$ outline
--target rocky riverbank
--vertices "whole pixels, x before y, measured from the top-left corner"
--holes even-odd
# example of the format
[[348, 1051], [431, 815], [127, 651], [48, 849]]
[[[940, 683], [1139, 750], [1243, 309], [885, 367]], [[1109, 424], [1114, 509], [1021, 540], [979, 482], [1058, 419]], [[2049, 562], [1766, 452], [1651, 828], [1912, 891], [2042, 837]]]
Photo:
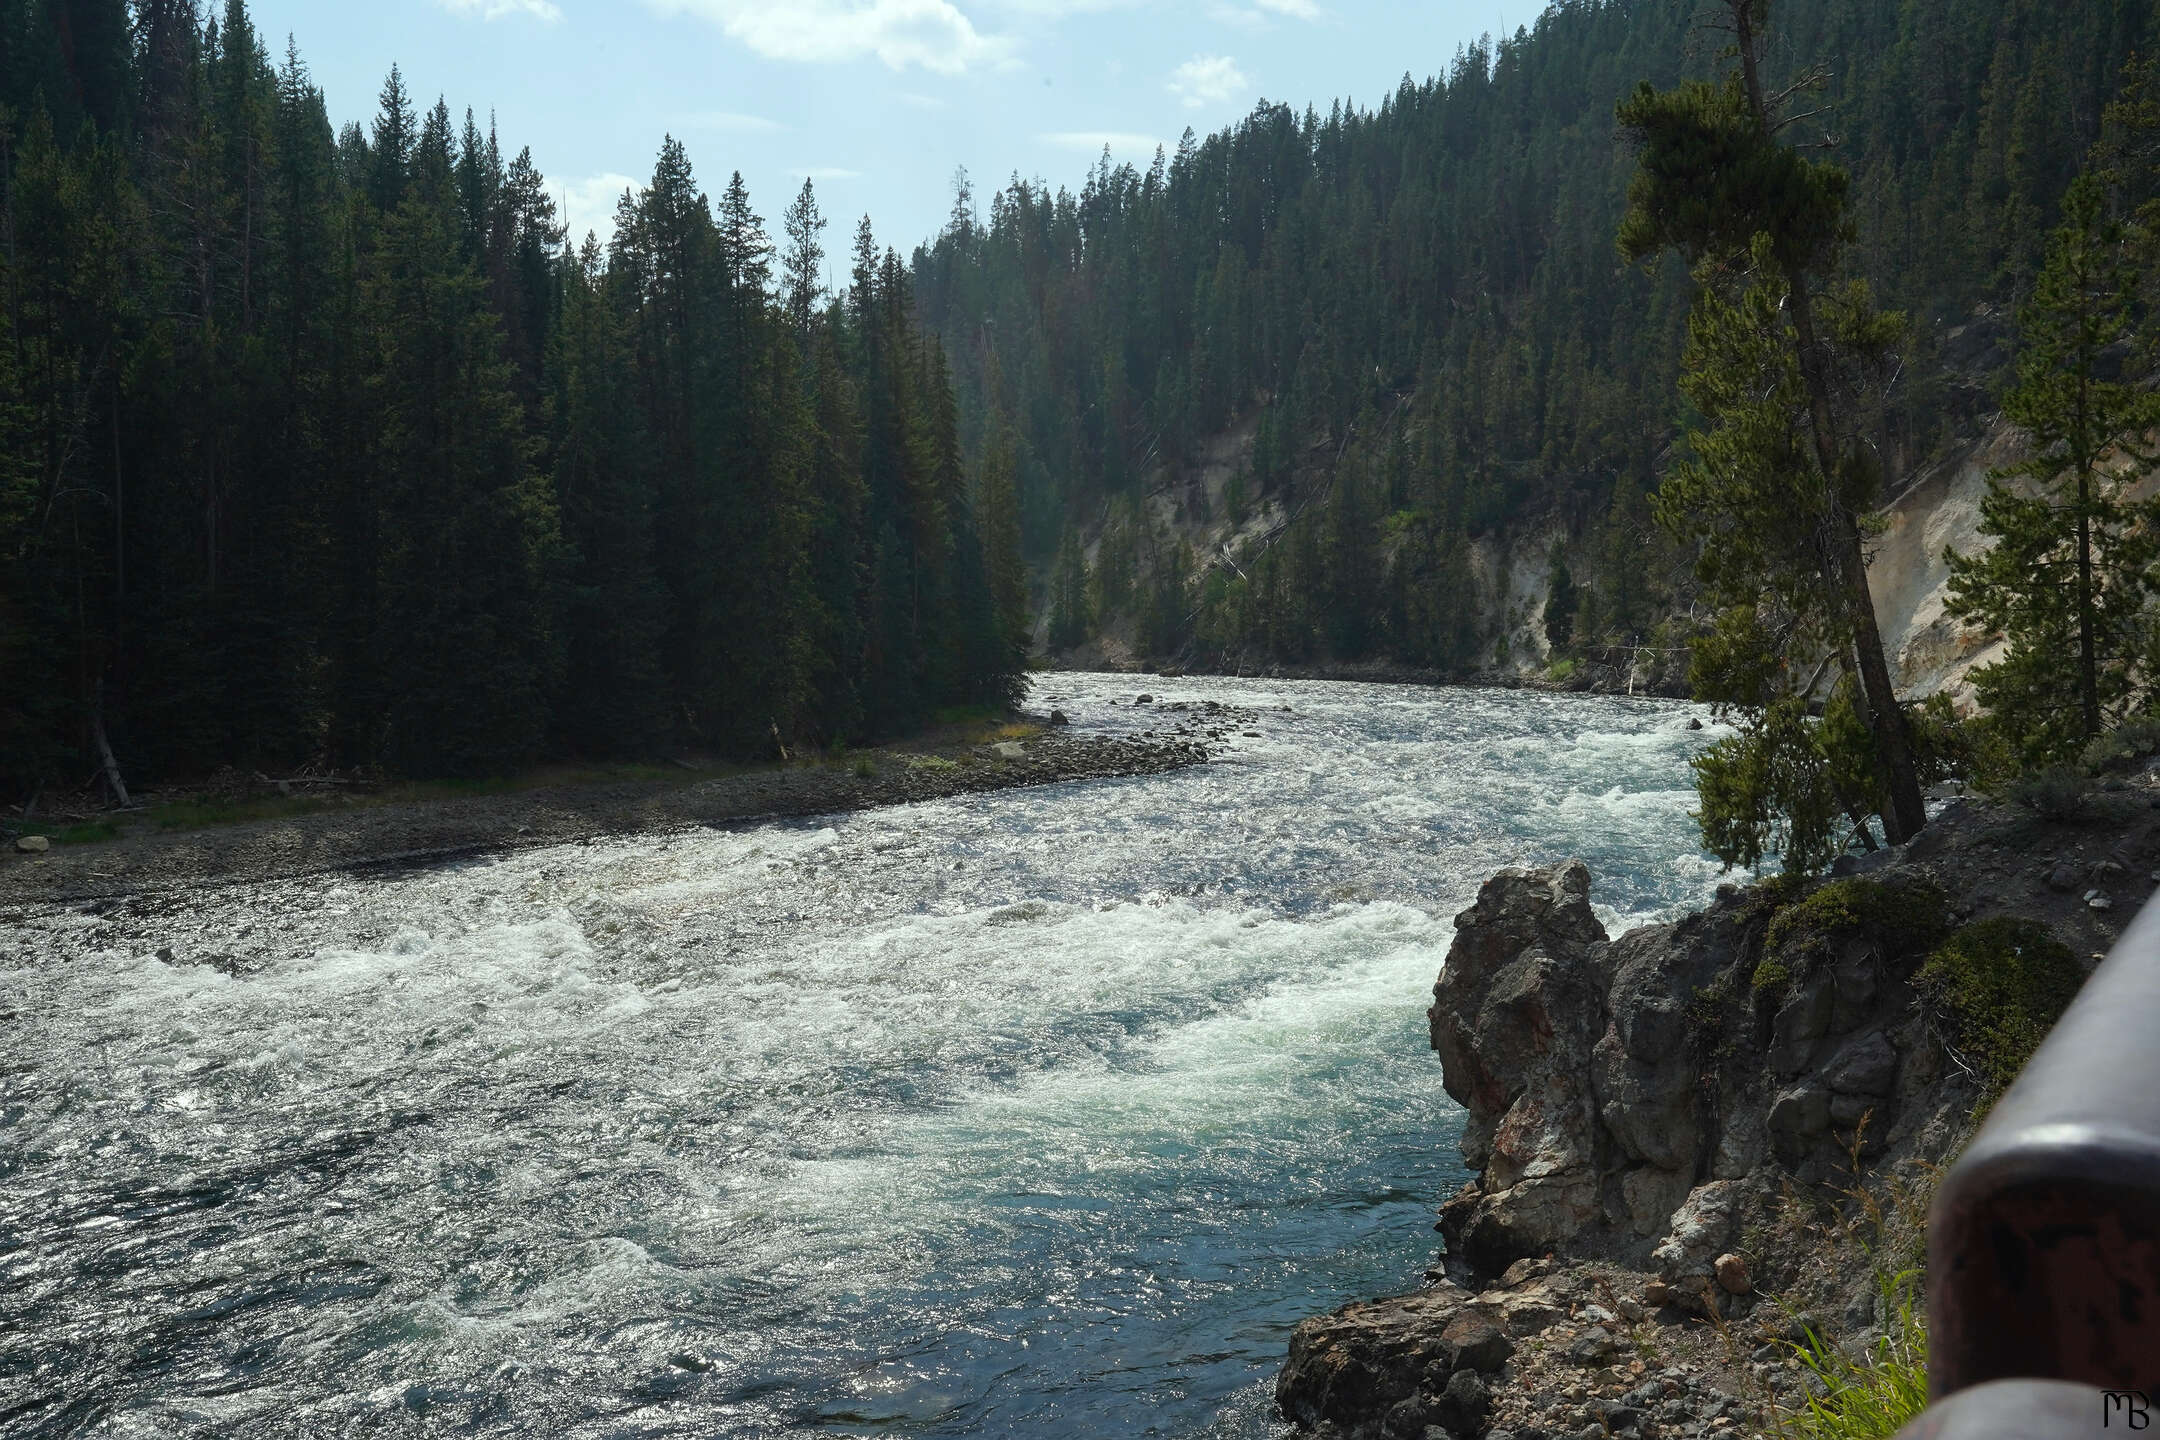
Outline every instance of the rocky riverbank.
[[1707, 911], [1610, 938], [1591, 909], [1593, 878], [1581, 864], [1498, 873], [1459, 920], [1429, 1016], [1449, 1092], [1468, 1111], [1461, 1150], [1478, 1177], [1439, 1208], [1446, 1251], [1414, 1293], [1355, 1305], [1299, 1325], [1277, 1387], [1278, 1407], [1299, 1429], [1330, 1437], [1515, 1440], [1699, 1437], [1755, 1433], [1808, 1392], [1791, 1343], [1811, 1333], [1856, 1354], [1896, 1328], [1894, 1285], [1922, 1263], [1922, 1222], [1935, 1175], [1969, 1136], [1974, 1118], [2153, 889], [2160, 786], [2150, 774], [2097, 790], [2051, 817], [1976, 801], [1954, 801], [1913, 845], [1869, 858], [1869, 873], [1827, 882], [1774, 881], [1725, 889]]
[[1019, 738], [978, 743], [948, 741], [860, 752], [846, 758], [751, 771], [704, 780], [590, 783], [342, 808], [325, 812], [168, 833], [148, 832], [108, 842], [0, 854], [0, 905], [85, 899], [285, 877], [367, 865], [419, 864], [456, 855], [568, 843], [599, 836], [842, 812], [1028, 786], [1161, 773], [1203, 763], [1259, 723], [1255, 717], [1220, 706], [1164, 716], [1158, 729], [1138, 736], [1085, 734], [1052, 725], [1023, 727]]

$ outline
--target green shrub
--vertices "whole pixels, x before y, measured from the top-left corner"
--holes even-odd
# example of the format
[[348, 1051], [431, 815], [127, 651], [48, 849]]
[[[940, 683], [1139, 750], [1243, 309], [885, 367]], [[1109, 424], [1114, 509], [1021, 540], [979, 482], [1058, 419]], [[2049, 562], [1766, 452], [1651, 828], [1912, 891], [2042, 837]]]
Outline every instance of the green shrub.
[[1790, 968], [1776, 959], [1766, 959], [1759, 963], [1752, 976], [1752, 989], [1758, 996], [1767, 992], [1783, 993], [1790, 985], [1793, 977]]
[[875, 778], [878, 772], [874, 757], [867, 753], [856, 756], [852, 767], [853, 773], [857, 778], [866, 780]]
[[2138, 718], [2127, 722], [2089, 742], [2080, 759], [2086, 771], [2096, 775], [2130, 770], [2160, 751], [2160, 719]]
[[2014, 1079], [2081, 987], [2084, 978], [2072, 952], [2041, 923], [2025, 918], [2004, 916], [1981, 921], [1958, 930], [1932, 954], [1917, 976], [1923, 992], [1951, 1018], [1961, 1047], [1992, 1089], [1999, 1091]]
[[1567, 683], [1577, 672], [1580, 664], [1573, 658], [1564, 658], [1554, 662], [1548, 672], [1548, 679], [1554, 683]]
[[1833, 942], [1848, 935], [1864, 934], [1878, 941], [1888, 956], [1921, 953], [1940, 943], [1950, 930], [1947, 902], [1941, 891], [1927, 882], [1899, 877], [1885, 880], [1854, 878], [1830, 882], [1774, 916], [1767, 932], [1766, 953], [1796, 972], [1829, 954]]
[[1888, 1440], [1926, 1407], [1928, 1338], [1914, 1292], [1914, 1276], [1906, 1275], [1884, 1281], [1883, 1296], [1889, 1319], [1884, 1336], [1857, 1360], [1829, 1344], [1811, 1330], [1803, 1341], [1792, 1345], [1796, 1357], [1822, 1388], [1823, 1393], [1809, 1398], [1800, 1410], [1775, 1409], [1776, 1433], [1799, 1440]]
[[1683, 1017], [1687, 1025], [1692, 1052], [1700, 1059], [1712, 1062], [1728, 1060], [1737, 1048], [1737, 1031], [1728, 1012], [1733, 998], [1734, 973], [1727, 971], [1716, 975], [1709, 983], [1694, 990], [1683, 1006]]
[[2078, 770], [2064, 766], [2055, 766], [2015, 781], [2008, 788], [2009, 799], [2043, 819], [2054, 821], [2065, 821], [2075, 818], [2081, 810], [2087, 790], [2086, 776]]

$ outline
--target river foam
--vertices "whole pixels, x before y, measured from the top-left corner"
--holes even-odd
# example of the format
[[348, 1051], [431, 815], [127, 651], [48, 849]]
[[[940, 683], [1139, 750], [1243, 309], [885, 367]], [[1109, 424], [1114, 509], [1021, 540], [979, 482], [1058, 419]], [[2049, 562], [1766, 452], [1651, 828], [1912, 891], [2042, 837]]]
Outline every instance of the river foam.
[[0, 1432], [30, 1434], [746, 1436], [877, 1433], [1246, 1436], [1271, 1434], [1266, 1386], [1300, 1315], [1409, 1281], [1432, 1259], [1431, 1204], [1464, 1178], [1422, 1011], [1456, 912], [1497, 865], [1583, 856], [1613, 929], [1678, 914], [1720, 879], [1695, 848], [1685, 761], [1709, 738], [1686, 707], [1611, 699], [1258, 681], [1152, 680], [1146, 708], [1131, 677], [1054, 675], [1036, 697], [1099, 731], [1160, 730], [1206, 717], [1170, 703], [1233, 705], [1227, 756], [1194, 772], [967, 797], [828, 820], [602, 840], [416, 870], [327, 876], [117, 907], [20, 913], [0, 935], [0, 1009], [8, 1009], [0, 1243]]

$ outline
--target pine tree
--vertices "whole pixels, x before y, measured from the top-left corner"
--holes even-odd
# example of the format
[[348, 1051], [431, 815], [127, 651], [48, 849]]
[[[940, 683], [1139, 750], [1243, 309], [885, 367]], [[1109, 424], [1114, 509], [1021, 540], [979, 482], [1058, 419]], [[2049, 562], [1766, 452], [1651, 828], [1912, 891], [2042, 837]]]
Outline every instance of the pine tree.
[[532, 464], [532, 448], [501, 348], [500, 324], [486, 305], [484, 282], [461, 260], [453, 210], [413, 198], [385, 224], [380, 270], [367, 287], [368, 321], [382, 348], [366, 380], [376, 408], [375, 492], [382, 538], [377, 641], [385, 691], [383, 757], [403, 774], [479, 775], [532, 761], [541, 751], [558, 660], [554, 619], [547, 603], [559, 532], [555, 510]]
[[387, 212], [395, 208], [403, 196], [418, 139], [418, 124], [398, 66], [393, 65], [381, 92], [369, 148], [370, 171], [367, 186], [369, 198], [378, 210]]
[[564, 262], [564, 316], [550, 356], [558, 434], [554, 442], [553, 491], [567, 549], [563, 641], [565, 676], [555, 732], [569, 751], [586, 756], [649, 755], [668, 735], [666, 689], [659, 659], [663, 598], [653, 563], [653, 449], [636, 399], [631, 351], [621, 318], [607, 293], [609, 283], [597, 245], [589, 239], [585, 248]]
[[1022, 665], [1031, 646], [1026, 577], [1021, 550], [1021, 533], [1016, 481], [1017, 464], [1011, 432], [1000, 425], [986, 446], [977, 484], [977, 510], [981, 517], [982, 545], [1006, 668]]
[[1973, 556], [1950, 553], [1952, 613], [2006, 636], [2011, 648], [2003, 661], [1974, 673], [1974, 683], [1993, 721], [2029, 765], [2069, 759], [2146, 693], [2144, 611], [2153, 588], [2159, 510], [2130, 498], [2126, 491], [2160, 457], [2144, 449], [2144, 435], [2160, 422], [2160, 400], [2141, 387], [2108, 378], [2116, 347], [2132, 337], [2141, 278], [2126, 225], [2108, 214], [2108, 198], [2098, 177], [2084, 176], [2072, 185], [2031, 298], [2022, 310], [2018, 384], [2004, 397], [2003, 414], [2028, 433], [2035, 452], [2030, 460], [1994, 473], [1982, 507], [1982, 531], [1995, 545]]
[[1549, 557], [1547, 595], [1544, 613], [1544, 628], [1550, 648], [1557, 653], [1567, 650], [1572, 642], [1578, 602], [1574, 579], [1566, 561], [1564, 541], [1555, 540]]
[[[1868, 587], [1859, 518], [1872, 503], [1875, 478], [1829, 369], [1834, 327], [1817, 316], [1819, 280], [1833, 269], [1848, 222], [1849, 177], [1834, 165], [1808, 160], [1776, 139], [1781, 123], [1760, 72], [1769, 0], [1722, 0], [1739, 65], [1719, 84], [1696, 81], [1662, 93], [1645, 82], [1617, 113], [1641, 151], [1618, 241], [1624, 255], [1638, 262], [1677, 249], [1695, 262], [1708, 306], [1726, 270], [1752, 271], [1751, 302], [1720, 314], [1720, 323], [1747, 316], [1752, 340], [1728, 322], [1712, 326], [1752, 359], [1751, 378], [1782, 370], [1775, 424], [1785, 435], [1758, 428], [1768, 417], [1760, 397], [1737, 391], [1699, 365], [1691, 370], [1697, 404], [1722, 429], [1720, 454], [1683, 471], [1688, 482], [1660, 504], [1676, 534], [1691, 540], [1798, 522], [1807, 533], [1802, 543], [1756, 552], [1788, 573], [1762, 576], [1773, 588], [1807, 584], [1805, 604], [1830, 618], [1832, 652], [1848, 654], [1877, 758], [1884, 819], [1894, 844], [1910, 839], [1927, 823], [1918, 766], [1904, 713], [1893, 687]], [[1888, 321], [1856, 313], [1866, 307], [1852, 299], [1846, 316], [1855, 331], [1847, 351], [1865, 357], [1886, 348]], [[1743, 605], [1749, 597], [1736, 567], [1719, 558], [1710, 570], [1735, 582], [1720, 602]], [[1760, 348], [1765, 340], [1790, 361]]]
[[790, 320], [796, 331], [799, 343], [807, 347], [810, 325], [824, 290], [822, 267], [825, 258], [820, 238], [828, 223], [818, 208], [812, 183], [807, 177], [799, 194], [786, 211], [782, 226], [787, 241], [782, 255], [783, 295]]
[[1085, 642], [1092, 633], [1088, 588], [1088, 570], [1076, 530], [1067, 528], [1051, 575], [1050, 596], [1049, 643], [1054, 650], [1069, 650]]

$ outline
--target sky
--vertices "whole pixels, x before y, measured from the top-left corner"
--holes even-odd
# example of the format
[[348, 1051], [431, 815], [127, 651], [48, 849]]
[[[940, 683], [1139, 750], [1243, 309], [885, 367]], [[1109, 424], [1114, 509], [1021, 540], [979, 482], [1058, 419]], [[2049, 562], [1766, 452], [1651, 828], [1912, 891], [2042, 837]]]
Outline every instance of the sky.
[[252, 0], [251, 11], [274, 60], [282, 62], [288, 34], [325, 92], [334, 123], [369, 120], [390, 65], [397, 63], [417, 103], [494, 115], [507, 154], [528, 146], [574, 230], [607, 233], [617, 197], [650, 173], [664, 135], [682, 140], [704, 188], [715, 196], [738, 169], [770, 230], [807, 176], [828, 219], [827, 251], [844, 253], [857, 218], [868, 213], [880, 241], [907, 252], [941, 228], [952, 208], [956, 170], [972, 175], [979, 210], [1014, 173], [1077, 189], [1106, 143], [1116, 159], [1146, 166], [1158, 144], [1173, 149], [1186, 126], [1202, 136], [1248, 113], [1261, 98], [1326, 109], [1335, 97], [1374, 107], [1403, 77], [1445, 73], [1460, 45], [1534, 19], [1537, 0], [1124, 0], [344, 0]]

